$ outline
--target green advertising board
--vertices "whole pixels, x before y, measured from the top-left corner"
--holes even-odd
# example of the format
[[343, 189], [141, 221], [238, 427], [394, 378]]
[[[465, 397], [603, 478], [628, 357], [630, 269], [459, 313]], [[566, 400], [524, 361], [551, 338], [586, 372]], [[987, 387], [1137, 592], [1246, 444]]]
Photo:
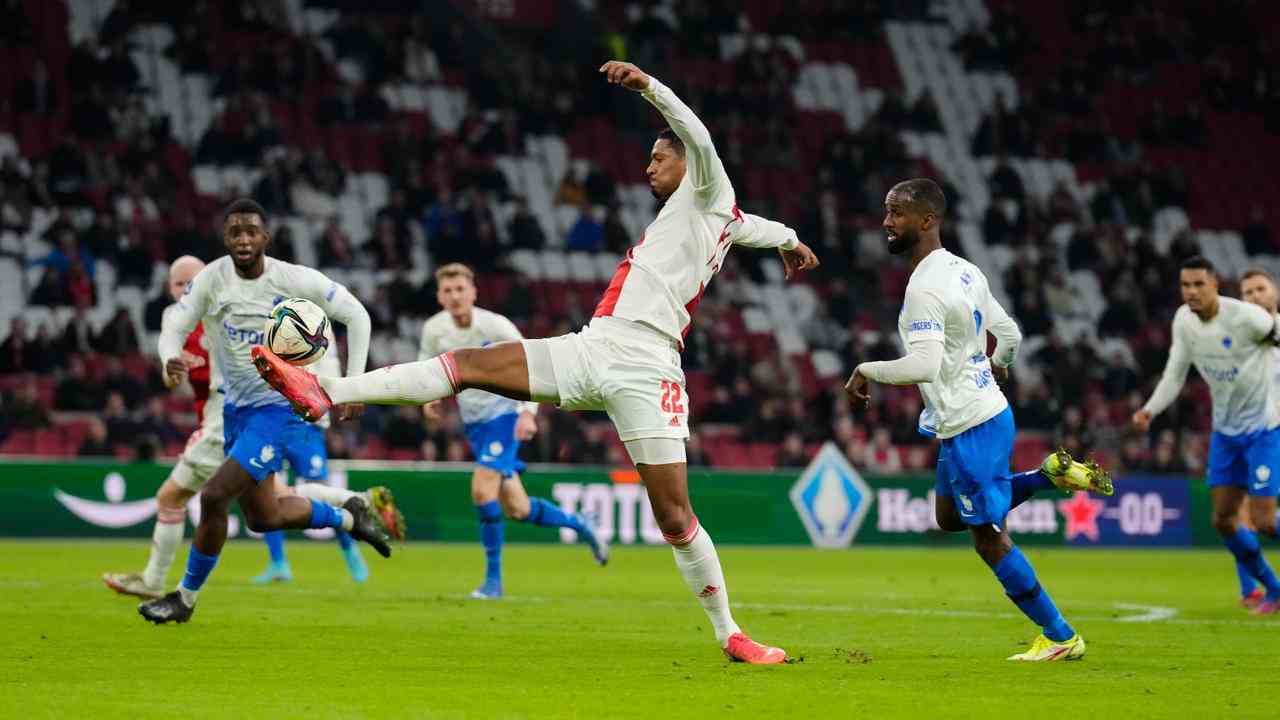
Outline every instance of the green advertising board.
[[[714, 532], [717, 543], [795, 545], [841, 548], [859, 544], [968, 545], [967, 533], [942, 533], [933, 522], [933, 475], [860, 476], [834, 447], [828, 447], [803, 471], [748, 472], [690, 469], [690, 492], [700, 520]], [[168, 465], [69, 461], [0, 463], [0, 537], [149, 537], [155, 512], [153, 495], [168, 473]], [[1006, 522], [1021, 544], [1179, 546], [1219, 543], [1209, 523], [1208, 493], [1202, 481], [1170, 477], [1131, 476], [1116, 479], [1117, 494], [1110, 499], [1046, 492], [1015, 509]], [[356, 489], [377, 485], [391, 486], [408, 522], [412, 540], [471, 542], [477, 538], [477, 524], [470, 498], [468, 465], [346, 462], [334, 461], [330, 481]], [[548, 498], [569, 510], [594, 514], [606, 537], [619, 544], [664, 544], [635, 470], [572, 466], [535, 466], [522, 477], [530, 494]], [[516, 542], [555, 542], [556, 534], [517, 523], [507, 523], [507, 538]], [[232, 537], [247, 535], [243, 523], [234, 517], [229, 530]], [[198, 518], [198, 501], [192, 501], [190, 518]], [[565, 530], [559, 540], [573, 542], [572, 532]]]

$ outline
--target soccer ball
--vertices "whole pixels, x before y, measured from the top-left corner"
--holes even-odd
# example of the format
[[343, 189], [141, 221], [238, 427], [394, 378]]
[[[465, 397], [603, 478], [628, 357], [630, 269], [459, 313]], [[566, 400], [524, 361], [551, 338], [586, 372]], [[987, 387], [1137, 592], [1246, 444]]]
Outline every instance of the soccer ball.
[[327, 317], [323, 310], [313, 302], [300, 298], [289, 298], [275, 305], [264, 325], [265, 344], [271, 351], [290, 364], [304, 366], [318, 361], [326, 352], [330, 344]]

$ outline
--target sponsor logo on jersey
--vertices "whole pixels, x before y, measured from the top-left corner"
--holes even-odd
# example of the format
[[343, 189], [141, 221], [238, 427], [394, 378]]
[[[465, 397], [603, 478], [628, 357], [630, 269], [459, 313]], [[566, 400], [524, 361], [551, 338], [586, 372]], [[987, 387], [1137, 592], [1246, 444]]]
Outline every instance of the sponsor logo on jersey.
[[261, 328], [238, 328], [224, 321], [223, 329], [228, 341], [235, 343], [263, 344], [264, 340]]
[[910, 323], [908, 327], [908, 332], [943, 331], [943, 326], [937, 320], [918, 320]]

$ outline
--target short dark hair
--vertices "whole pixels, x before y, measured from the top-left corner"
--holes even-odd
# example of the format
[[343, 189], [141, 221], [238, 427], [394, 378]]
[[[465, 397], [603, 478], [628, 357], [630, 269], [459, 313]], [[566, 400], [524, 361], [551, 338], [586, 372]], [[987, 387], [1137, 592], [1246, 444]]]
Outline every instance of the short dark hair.
[[228, 205], [224, 211], [223, 218], [224, 224], [232, 215], [239, 214], [257, 214], [265, 226], [268, 221], [268, 216], [264, 208], [257, 202], [249, 198], [239, 198]]
[[685, 146], [683, 140], [669, 127], [663, 129], [658, 135], [658, 140], [665, 140], [669, 142], [678, 156], [685, 157]]
[[1182, 261], [1180, 265], [1180, 269], [1185, 270], [1205, 270], [1212, 276], [1217, 277], [1217, 272], [1213, 264], [1207, 259], [1200, 255], [1196, 255], [1187, 258]]
[[916, 206], [927, 213], [931, 213], [940, 218], [945, 215], [947, 208], [946, 198], [940, 186], [933, 180], [926, 178], [914, 178], [897, 183], [891, 191], [904, 195], [909, 203]]

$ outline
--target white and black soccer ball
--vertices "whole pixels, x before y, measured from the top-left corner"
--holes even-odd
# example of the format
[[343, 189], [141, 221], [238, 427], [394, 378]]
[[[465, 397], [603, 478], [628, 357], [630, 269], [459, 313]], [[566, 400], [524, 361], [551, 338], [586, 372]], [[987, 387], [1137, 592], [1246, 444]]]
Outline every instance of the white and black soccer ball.
[[283, 360], [297, 366], [310, 365], [324, 356], [330, 344], [329, 321], [323, 310], [313, 302], [302, 298], [288, 298], [274, 306], [264, 326], [265, 345]]

